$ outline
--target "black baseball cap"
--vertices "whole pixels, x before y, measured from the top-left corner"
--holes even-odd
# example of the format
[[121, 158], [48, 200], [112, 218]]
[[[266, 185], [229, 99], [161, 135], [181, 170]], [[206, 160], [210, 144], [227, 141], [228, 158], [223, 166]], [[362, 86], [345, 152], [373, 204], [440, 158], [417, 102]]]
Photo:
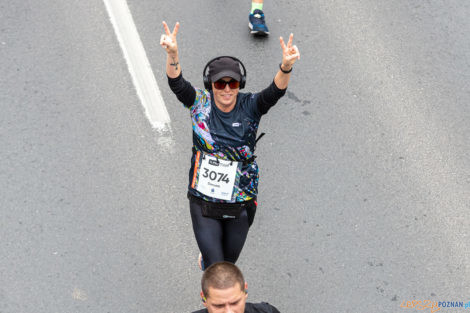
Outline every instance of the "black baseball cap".
[[209, 72], [208, 74], [212, 83], [224, 77], [230, 77], [238, 81], [242, 80], [241, 79], [241, 74], [239, 62], [231, 58], [227, 57], [223, 57], [212, 62], [209, 66]]

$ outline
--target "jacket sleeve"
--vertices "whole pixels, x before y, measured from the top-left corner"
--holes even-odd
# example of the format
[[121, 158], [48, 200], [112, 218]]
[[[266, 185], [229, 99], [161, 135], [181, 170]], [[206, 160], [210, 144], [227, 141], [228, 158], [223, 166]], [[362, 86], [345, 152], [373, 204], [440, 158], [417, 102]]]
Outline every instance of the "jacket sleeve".
[[187, 81], [183, 78], [182, 73], [177, 77], [173, 78], [168, 77], [168, 82], [169, 86], [172, 91], [176, 96], [179, 101], [183, 103], [185, 107], [191, 107], [195, 100], [196, 92], [193, 86]]
[[274, 80], [269, 86], [260, 92], [257, 98], [257, 106], [260, 113], [262, 115], [266, 114], [272, 106], [274, 106], [281, 97], [286, 93], [286, 89], [280, 89], [275, 85]]
[[275, 307], [271, 305], [272, 311], [272, 313], [280, 313], [280, 311]]
[[251, 303], [246, 303], [245, 312], [250, 312], [269, 313], [280, 313], [280, 311], [276, 308], [270, 304], [266, 302], [263, 302], [255, 304]]

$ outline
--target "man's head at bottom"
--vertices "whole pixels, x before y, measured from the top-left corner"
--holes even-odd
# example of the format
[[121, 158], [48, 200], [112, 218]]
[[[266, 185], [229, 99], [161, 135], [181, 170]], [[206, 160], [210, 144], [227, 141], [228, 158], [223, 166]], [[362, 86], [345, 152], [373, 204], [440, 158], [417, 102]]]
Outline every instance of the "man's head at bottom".
[[243, 313], [245, 309], [245, 305], [247, 297], [247, 285], [241, 272], [238, 267], [231, 263], [227, 262], [219, 262], [213, 264], [205, 270], [201, 282], [202, 291], [201, 292], [201, 297], [203, 302], [209, 313]]

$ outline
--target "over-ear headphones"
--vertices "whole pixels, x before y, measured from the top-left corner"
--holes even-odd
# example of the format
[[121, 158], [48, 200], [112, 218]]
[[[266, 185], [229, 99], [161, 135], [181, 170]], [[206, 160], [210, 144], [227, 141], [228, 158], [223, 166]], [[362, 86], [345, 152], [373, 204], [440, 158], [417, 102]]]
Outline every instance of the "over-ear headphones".
[[239, 89], [243, 89], [245, 87], [246, 81], [246, 69], [243, 63], [238, 59], [234, 57], [230, 56], [219, 56], [209, 61], [204, 68], [203, 73], [203, 80], [205, 89], [210, 90], [212, 89], [212, 87], [210, 79], [208, 74], [206, 74], [206, 71], [210, 64], [215, 61], [221, 58], [230, 58], [237, 62], [242, 67], [243, 71], [243, 73], [240, 80], [240, 85]]

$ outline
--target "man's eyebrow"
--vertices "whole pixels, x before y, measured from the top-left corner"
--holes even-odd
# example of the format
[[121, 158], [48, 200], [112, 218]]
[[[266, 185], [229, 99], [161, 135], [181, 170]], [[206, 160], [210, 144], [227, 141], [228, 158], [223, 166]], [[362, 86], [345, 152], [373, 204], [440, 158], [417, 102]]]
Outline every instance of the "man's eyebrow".
[[241, 301], [243, 297], [243, 295], [241, 296], [237, 299], [229, 303], [232, 305], [237, 303]]

